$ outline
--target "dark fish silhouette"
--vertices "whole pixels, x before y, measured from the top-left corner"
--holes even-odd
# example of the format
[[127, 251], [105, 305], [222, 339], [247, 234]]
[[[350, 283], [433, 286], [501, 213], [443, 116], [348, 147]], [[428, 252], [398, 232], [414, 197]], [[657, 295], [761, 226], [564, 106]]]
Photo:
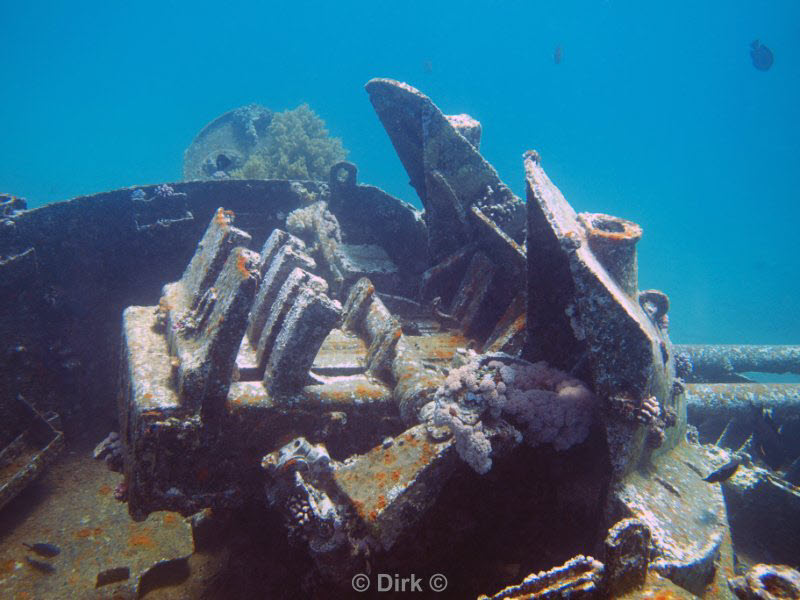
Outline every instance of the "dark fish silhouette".
[[56, 569], [49, 563], [37, 560], [26, 556], [26, 560], [29, 565], [33, 568], [43, 573], [53, 573]]
[[773, 470], [777, 470], [787, 460], [787, 454], [780, 429], [774, 420], [771, 410], [766, 409], [762, 406], [752, 405], [755, 448], [759, 457]]
[[751, 44], [750, 56], [754, 67], [761, 71], [766, 71], [770, 69], [774, 61], [774, 57], [772, 52], [766, 45], [761, 44], [759, 40], [754, 40]]
[[32, 545], [25, 543], [22, 544], [30, 550], [43, 557], [52, 558], [60, 553], [60, 548], [52, 544], [48, 543], [41, 543], [35, 543]]
[[726, 481], [728, 479], [733, 476], [741, 463], [741, 458], [735, 457], [727, 463], [714, 471], [702, 480], [710, 483], [714, 483]]
[[563, 56], [563, 50], [562, 46], [557, 46], [554, 51], [553, 55], [553, 59], [555, 64], [558, 65], [562, 62]]

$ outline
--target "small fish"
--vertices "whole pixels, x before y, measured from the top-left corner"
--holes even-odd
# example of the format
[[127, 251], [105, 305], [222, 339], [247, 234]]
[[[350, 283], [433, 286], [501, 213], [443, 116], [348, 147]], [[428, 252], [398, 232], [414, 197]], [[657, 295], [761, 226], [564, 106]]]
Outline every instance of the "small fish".
[[778, 470], [787, 459], [787, 453], [780, 429], [774, 419], [772, 410], [759, 406], [752, 405], [754, 436], [759, 457], [773, 470]]
[[727, 463], [714, 471], [702, 480], [711, 483], [724, 482], [734, 475], [741, 463], [741, 458], [735, 457]]
[[553, 56], [554, 63], [557, 65], [561, 64], [561, 63], [563, 59], [563, 47], [561, 46], [557, 46], [554, 51]]
[[22, 544], [30, 550], [43, 557], [52, 558], [60, 553], [60, 548], [52, 544], [39, 542], [32, 545], [25, 543]]
[[29, 565], [33, 568], [43, 573], [52, 573], [56, 570], [51, 564], [31, 558], [26, 556], [26, 560]]
[[772, 67], [774, 60], [774, 55], [770, 48], [760, 43], [760, 40], [754, 40], [751, 44], [750, 54], [753, 66], [758, 70], [763, 71], [767, 71]]

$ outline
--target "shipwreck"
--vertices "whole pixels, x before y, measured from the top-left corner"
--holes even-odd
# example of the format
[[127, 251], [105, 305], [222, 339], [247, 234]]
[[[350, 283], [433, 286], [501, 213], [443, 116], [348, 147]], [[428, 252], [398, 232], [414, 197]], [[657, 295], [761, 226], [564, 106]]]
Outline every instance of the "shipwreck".
[[[636, 246], [643, 233], [637, 223], [602, 213], [576, 213], [550, 178], [537, 151], [524, 153], [526, 199], [517, 197], [480, 153], [481, 124], [467, 115], [446, 115], [425, 95], [403, 82], [374, 78], [365, 88], [422, 204], [422, 212], [371, 185], [359, 183], [356, 165], [343, 161], [331, 166], [328, 181], [232, 180], [219, 174], [226, 165], [245, 161], [248, 145], [208, 141], [187, 152], [187, 173], [202, 180], [119, 190], [31, 211], [5, 210], [1, 292], [31, 299], [0, 317], [0, 333], [15, 368], [2, 373], [5, 390], [65, 417], [110, 410], [117, 419], [129, 513], [136, 520], [163, 509], [210, 520], [256, 505], [280, 520], [284, 535], [309, 558], [301, 570], [313, 593], [350, 595], [355, 574], [408, 573], [446, 575], [452, 597], [525, 598], [690, 597], [751, 598], [773, 584], [800, 594], [795, 570], [800, 556], [799, 436], [800, 406], [797, 384], [757, 384], [746, 372], [800, 372], [800, 351], [795, 347], [674, 346], [669, 337], [669, 298], [663, 291], [639, 289]], [[214, 121], [231, 139], [265, 115], [254, 109], [236, 121]], [[738, 474], [720, 484], [703, 479], [734, 456], [741, 457]], [[788, 567], [734, 563], [738, 553]], [[779, 420], [784, 432], [769, 438], [769, 419]], [[764, 527], [764, 505], [781, 507]]]

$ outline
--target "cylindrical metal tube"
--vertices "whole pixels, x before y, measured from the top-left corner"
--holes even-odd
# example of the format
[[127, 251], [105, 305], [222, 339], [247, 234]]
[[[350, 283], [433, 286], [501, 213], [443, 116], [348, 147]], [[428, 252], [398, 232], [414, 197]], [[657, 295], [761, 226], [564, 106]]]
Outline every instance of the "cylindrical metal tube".
[[642, 228], [637, 224], [627, 220], [612, 216], [598, 213], [580, 213], [578, 217], [586, 229], [589, 245], [593, 253], [628, 296], [635, 297], [638, 285], [638, 274], [636, 252], [636, 244], [642, 236]]
[[690, 421], [697, 417], [702, 418], [707, 415], [722, 416], [733, 418], [750, 414], [753, 408], [763, 407], [774, 411], [776, 418], [791, 414], [800, 415], [800, 384], [776, 384], [742, 383], [733, 384], [717, 383], [685, 384], [685, 392]]
[[800, 374], [800, 346], [780, 345], [674, 345], [673, 347], [679, 376], [690, 382], [730, 382], [736, 374], [746, 372], [787, 373]]

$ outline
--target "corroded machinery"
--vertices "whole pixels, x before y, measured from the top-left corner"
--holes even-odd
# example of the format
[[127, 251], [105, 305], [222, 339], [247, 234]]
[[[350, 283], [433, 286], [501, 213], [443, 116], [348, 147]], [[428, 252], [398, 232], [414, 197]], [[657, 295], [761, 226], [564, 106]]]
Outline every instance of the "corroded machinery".
[[[223, 197], [181, 279], [165, 286], [158, 306], [131, 306], [124, 312], [120, 413], [130, 511], [136, 518], [163, 508], [190, 514], [207, 507], [232, 508], [263, 499], [284, 517], [290, 536], [307, 546], [324, 577], [345, 584], [368, 563], [392, 562], [391, 553], [447, 512], [451, 499], [469, 497], [471, 489], [503, 489], [519, 498], [511, 510], [488, 492], [465, 505], [489, 515], [517, 511], [535, 535], [517, 542], [526, 565], [557, 539], [576, 559], [524, 582], [516, 592], [573, 587], [590, 598], [640, 587], [655, 572], [698, 595], [718, 577], [732, 575], [730, 536], [721, 491], [700, 479], [709, 469], [707, 457], [685, 442], [686, 406], [668, 333], [668, 299], [661, 291], [638, 289], [635, 245], [642, 233], [637, 224], [604, 214], [576, 213], [546, 175], [536, 152], [525, 154], [527, 205], [510, 191], [479, 152], [480, 124], [465, 115], [446, 116], [426, 96], [405, 84], [377, 78], [366, 89], [425, 208], [421, 213], [373, 187], [357, 184], [355, 166], [342, 162], [332, 167], [328, 184], [292, 183], [297, 204], [276, 206], [272, 229], [261, 248], [251, 248], [251, 235], [237, 227]], [[430, 547], [454, 542], [469, 527], [422, 536]], [[521, 492], [531, 480], [539, 492]], [[587, 525], [569, 529], [566, 520]]]

